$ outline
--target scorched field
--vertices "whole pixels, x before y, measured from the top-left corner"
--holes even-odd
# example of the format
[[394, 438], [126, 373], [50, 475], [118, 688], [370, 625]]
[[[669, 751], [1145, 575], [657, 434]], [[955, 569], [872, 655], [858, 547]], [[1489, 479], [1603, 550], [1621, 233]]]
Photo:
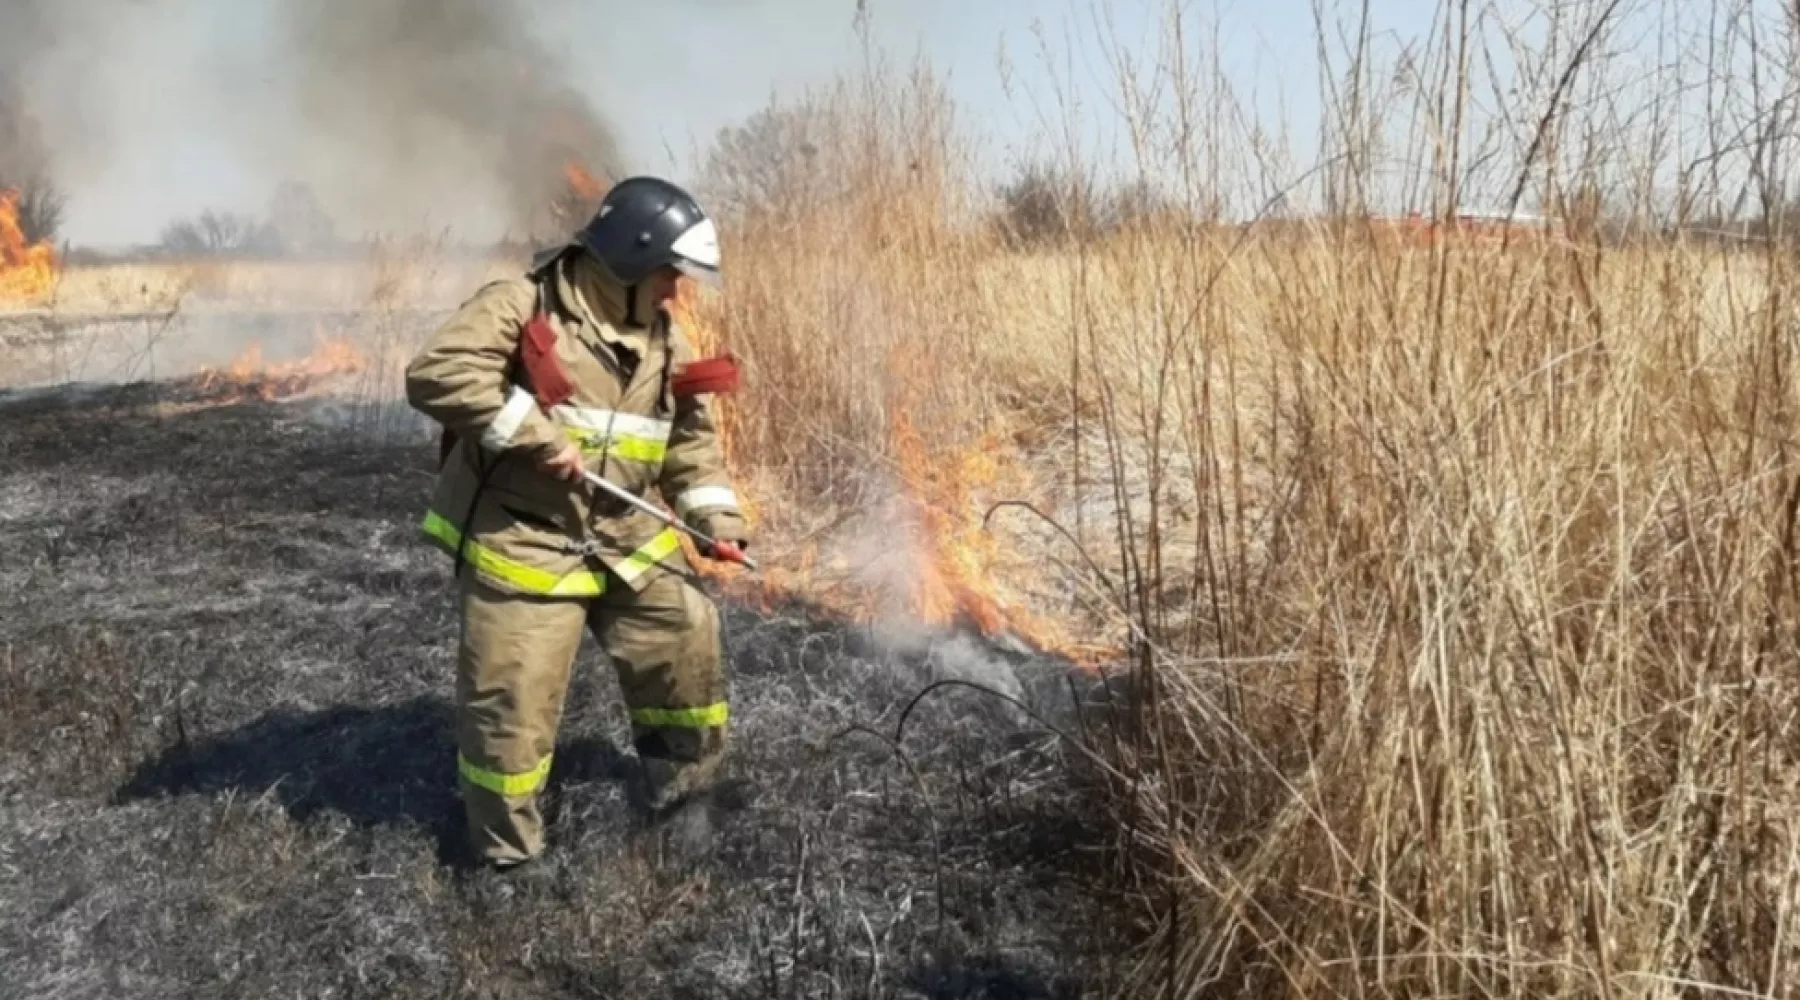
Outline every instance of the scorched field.
[[[459, 872], [447, 700], [456, 638], [444, 561], [416, 537], [435, 455], [431, 430], [399, 403], [399, 373], [421, 336], [486, 276], [519, 260], [429, 242], [365, 246], [348, 260], [162, 260], [67, 268], [44, 246], [7, 245], [0, 290], [15, 308], [0, 321], [0, 996], [313, 996], [1788, 998], [1800, 981], [1800, 259], [1789, 183], [1799, 31], [1739, 0], [1665, 6], [1654, 60], [1616, 55], [1612, 3], [1523, 4], [1543, 47], [1502, 18], [1437, 22], [1388, 66], [1358, 41], [1326, 108], [1316, 165], [1290, 164], [1286, 146], [1192, 52], [1184, 5], [1171, 4], [1159, 63], [1120, 60], [1126, 163], [1106, 179], [1088, 175], [1074, 147], [995, 196], [952, 101], [931, 72], [876, 72], [762, 114], [728, 133], [703, 178], [719, 200], [727, 284], [677, 315], [703, 352], [732, 351], [744, 362], [744, 388], [721, 407], [722, 433], [764, 573], [708, 567], [702, 581], [727, 607], [736, 768], [762, 793], [740, 810], [644, 829], [624, 791], [623, 712], [592, 651], [584, 652], [553, 780], [553, 876], [546, 887], [505, 893]], [[1471, 223], [1463, 209], [1477, 191], [1515, 207], [1529, 195], [1544, 214]], [[1471, 60], [1512, 59], [1512, 83], [1479, 80]], [[1686, 38], [1672, 10], [1705, 10]]]

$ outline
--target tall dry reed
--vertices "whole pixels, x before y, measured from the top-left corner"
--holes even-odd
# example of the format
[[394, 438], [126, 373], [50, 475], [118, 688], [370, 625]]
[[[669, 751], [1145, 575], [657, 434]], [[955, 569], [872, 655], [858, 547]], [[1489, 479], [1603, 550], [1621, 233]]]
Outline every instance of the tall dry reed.
[[[1748, 247], [1669, 236], [1668, 226], [1731, 198], [1719, 166], [1774, 219], [1768, 172], [1787, 135], [1767, 53], [1792, 44], [1792, 24], [1745, 4], [1713, 3], [1705, 32], [1755, 40], [1755, 57], [1693, 35], [1643, 93], [1619, 89], [1600, 55], [1620, 45], [1616, 3], [1549, 7], [1537, 37], [1480, 24], [1498, 8], [1450, 4], [1402, 67], [1380, 66], [1354, 4], [1344, 60], [1328, 65], [1326, 161], [1304, 170], [1247, 115], [1205, 57], [1221, 44], [1174, 11], [1157, 77], [1121, 80], [1137, 175], [1168, 190], [1175, 209], [1044, 252], [1011, 251], [993, 235], [946, 97], [928, 75], [879, 75], [768, 114], [722, 147], [714, 187], [735, 210], [727, 235], [733, 286], [712, 314], [728, 344], [750, 359], [754, 390], [732, 405], [736, 454], [780, 504], [855, 503], [869, 470], [892, 462], [894, 414], [905, 413], [943, 463], [1005, 431], [1003, 457], [1030, 465], [1033, 504], [1060, 522], [1065, 586], [1090, 590], [1091, 627], [1126, 641], [1138, 711], [1110, 748], [1120, 824], [1148, 934], [1134, 996], [1782, 996], [1800, 973], [1796, 627], [1795, 260], [1779, 241]], [[1422, 240], [1366, 221], [1366, 209], [1409, 204], [1444, 215], [1482, 194], [1503, 205], [1528, 197], [1566, 221], [1546, 235]], [[1760, 161], [1715, 143], [1702, 170], [1672, 91], [1701, 87], [1715, 113], [1767, 125]], [[1527, 109], [1508, 131], [1476, 114], [1484, 30], [1503, 30]]]

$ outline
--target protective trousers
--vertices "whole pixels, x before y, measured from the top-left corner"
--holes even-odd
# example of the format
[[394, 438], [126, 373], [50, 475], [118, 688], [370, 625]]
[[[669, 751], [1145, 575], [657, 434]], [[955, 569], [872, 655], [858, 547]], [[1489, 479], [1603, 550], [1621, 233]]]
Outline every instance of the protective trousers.
[[725, 752], [727, 715], [718, 611], [709, 599], [675, 572], [657, 572], [641, 592], [610, 576], [603, 595], [592, 598], [542, 598], [504, 593], [465, 573], [462, 583], [462, 627], [458, 666], [456, 734], [459, 778], [473, 850], [481, 860], [502, 866], [526, 860], [543, 851], [544, 837], [538, 798], [550, 770], [568, 682], [584, 628], [589, 629], [614, 666], [631, 716], [634, 744], [643, 767], [647, 794], [653, 807], [669, 804], [710, 782]]

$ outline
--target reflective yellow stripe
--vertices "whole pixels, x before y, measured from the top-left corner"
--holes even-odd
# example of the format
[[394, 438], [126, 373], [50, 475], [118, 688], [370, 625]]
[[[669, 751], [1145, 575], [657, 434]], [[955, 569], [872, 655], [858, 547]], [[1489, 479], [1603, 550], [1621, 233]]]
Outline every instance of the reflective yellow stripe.
[[722, 702], [703, 707], [679, 709], [653, 708], [636, 709], [631, 712], [633, 722], [648, 726], [690, 728], [703, 728], [724, 726], [728, 720], [728, 705]]
[[568, 436], [581, 447], [585, 455], [592, 456], [603, 452], [618, 459], [653, 464], [661, 463], [666, 456], [668, 440], [672, 432], [672, 422], [647, 416], [563, 404], [553, 408], [552, 413], [563, 425]]
[[580, 448], [584, 456], [591, 457], [600, 453], [605, 443], [605, 435], [576, 428], [565, 428], [564, 432], [567, 437]]
[[[514, 561], [472, 540], [463, 548], [463, 555], [477, 570], [492, 578], [534, 595], [564, 597], [597, 596], [605, 592], [604, 575], [587, 570], [577, 570], [562, 576]], [[434, 511], [428, 511], [422, 526], [423, 533], [454, 555], [463, 538], [454, 524]]]
[[653, 464], [662, 462], [666, 456], [667, 446], [666, 442], [643, 438], [627, 437], [619, 437], [613, 442], [612, 455], [620, 459]]
[[654, 464], [662, 462], [666, 456], [667, 446], [665, 441], [625, 435], [615, 435], [608, 449], [605, 434], [580, 428], [566, 428], [565, 433], [582, 451], [585, 456], [592, 457], [605, 451], [613, 457], [623, 460]]
[[510, 797], [521, 797], [533, 794], [543, 785], [551, 767], [552, 755], [546, 755], [532, 771], [518, 774], [509, 774], [487, 770], [476, 765], [458, 753], [458, 767], [460, 775], [473, 784], [500, 795]]
[[666, 528], [616, 566], [614, 570], [623, 581], [631, 583], [662, 560], [680, 548], [680, 535], [672, 528]]

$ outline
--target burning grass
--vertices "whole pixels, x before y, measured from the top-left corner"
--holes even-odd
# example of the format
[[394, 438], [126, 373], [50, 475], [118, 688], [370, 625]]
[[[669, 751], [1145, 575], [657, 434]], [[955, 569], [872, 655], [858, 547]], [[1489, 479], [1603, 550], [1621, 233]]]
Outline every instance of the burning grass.
[[[746, 394], [728, 404], [734, 453], [757, 491], [783, 586], [863, 609], [1030, 627], [1029, 612], [1124, 656], [1095, 659], [1128, 670], [1141, 710], [1104, 739], [1116, 772], [1116, 823], [1139, 851], [1132, 875], [1151, 923], [1128, 996], [1787, 996], [1800, 969], [1800, 718], [1795, 552], [1795, 260], [1786, 245], [1752, 249], [1668, 238], [1606, 240], [1574, 223], [1550, 240], [1448, 230], [1429, 240], [1392, 239], [1353, 224], [1239, 228], [1153, 221], [1023, 255], [966, 226], [970, 192], [940, 93], [918, 75], [873, 99], [847, 91], [800, 110], [828, 136], [773, 196], [725, 229], [732, 291], [697, 308], [751, 368]], [[1201, 151], [1140, 152], [1202, 186]], [[1198, 122], [1162, 122], [1168, 135], [1205, 135]]]
[[305, 357], [292, 361], [271, 363], [264, 359], [261, 345], [253, 341], [239, 357], [223, 368], [204, 367], [198, 375], [198, 389], [201, 394], [219, 403], [233, 403], [254, 399], [268, 401], [299, 396], [338, 376], [360, 373], [367, 367], [368, 360], [359, 348], [343, 337], [318, 336], [313, 350]]
[[55, 250], [49, 243], [29, 243], [20, 224], [19, 207], [20, 192], [13, 189], [0, 190], [0, 306], [15, 304], [31, 304], [48, 298], [55, 287], [58, 267]]
[[[1407, 239], [1356, 223], [1225, 226], [1212, 213], [1230, 197], [1289, 190], [1260, 129], [1192, 118], [1208, 101], [1156, 103], [1124, 86], [1142, 172], [1176, 177], [1185, 208], [1025, 252], [970, 221], [982, 210], [949, 102], [926, 73], [831, 91], [786, 112], [809, 138], [804, 157], [714, 170], [737, 212], [724, 228], [730, 293], [686, 301], [682, 316], [704, 350], [731, 349], [748, 363], [745, 393], [721, 403], [721, 423], [768, 573], [718, 570], [714, 583], [771, 619], [808, 610], [900, 629], [942, 621], [1071, 653], [1135, 699], [1129, 712], [1074, 720], [1099, 760], [1139, 936], [1124, 996], [1783, 997], [1800, 974], [1800, 680], [1796, 558], [1800, 503], [1794, 250], [1778, 240], [1750, 248], [1660, 234], [1648, 208], [1612, 210], [1596, 179], [1633, 171], [1649, 191], [1664, 175], [1636, 151], [1673, 145], [1609, 135], [1617, 104], [1544, 121], [1544, 134], [1581, 126], [1587, 162], [1543, 165], [1544, 191], [1576, 211], [1550, 239], [1455, 229]], [[812, 674], [784, 674], [840, 634], [773, 630], [765, 706], [818, 705]], [[1432, 113], [1399, 153], [1432, 199], [1473, 184]], [[1333, 192], [1367, 192], [1358, 165], [1395, 151], [1362, 139], [1327, 171]], [[1365, 107], [1333, 107], [1345, 136], [1373, 135], [1407, 118], [1397, 103], [1372, 123]], [[1449, 92], [1420, 96], [1440, 108], [1464, 100], [1466, 79], [1441, 66]], [[904, 683], [875, 670], [840, 675], [846, 688]], [[1260, 158], [1231, 192], [1234, 144]], [[1007, 692], [1006, 679], [975, 668], [963, 674]], [[1168, 68], [1175, 93], [1208, 88]], [[1600, 221], [1637, 239], [1600, 238]]]

